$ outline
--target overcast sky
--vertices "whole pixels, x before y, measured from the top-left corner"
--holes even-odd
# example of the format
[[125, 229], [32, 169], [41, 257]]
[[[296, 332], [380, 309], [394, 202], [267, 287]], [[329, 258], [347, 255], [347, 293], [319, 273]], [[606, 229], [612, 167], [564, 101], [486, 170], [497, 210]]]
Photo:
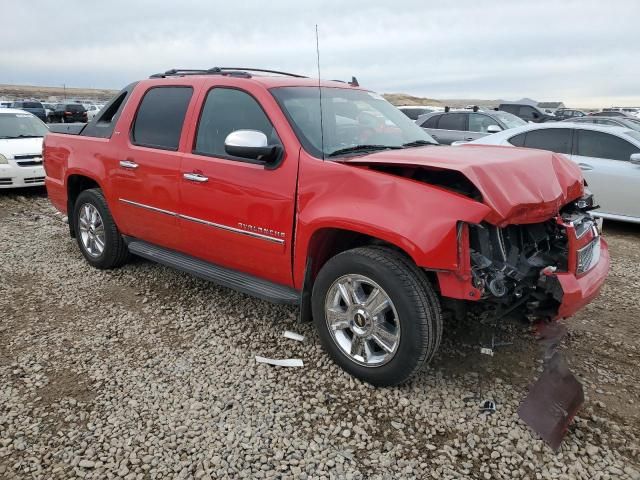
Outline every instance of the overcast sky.
[[253, 66], [316, 75], [315, 24], [319, 25], [322, 78], [348, 79], [355, 74], [362, 86], [384, 93], [399, 92], [439, 98], [518, 99], [525, 96], [540, 100], [561, 100], [575, 106], [640, 105], [640, 0], [469, 0], [443, 1], [355, 0], [306, 1], [250, 0], [246, 1], [196, 0], [1, 0], [0, 55], [0, 83], [115, 88], [171, 67]]

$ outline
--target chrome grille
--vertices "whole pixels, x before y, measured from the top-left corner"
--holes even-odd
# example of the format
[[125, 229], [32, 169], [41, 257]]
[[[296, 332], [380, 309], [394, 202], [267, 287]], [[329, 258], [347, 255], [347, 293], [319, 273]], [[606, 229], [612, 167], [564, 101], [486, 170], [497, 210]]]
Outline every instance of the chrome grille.
[[584, 247], [578, 250], [577, 251], [577, 264], [576, 273], [581, 274], [586, 272], [592, 268], [598, 261], [600, 256], [600, 237], [597, 237]]
[[0, 185], [12, 185], [13, 181], [12, 182], [12, 178], [0, 178]]
[[21, 167], [25, 167], [38, 166], [42, 165], [43, 160], [42, 158], [42, 154], [32, 154], [28, 155], [14, 155], [14, 161]]

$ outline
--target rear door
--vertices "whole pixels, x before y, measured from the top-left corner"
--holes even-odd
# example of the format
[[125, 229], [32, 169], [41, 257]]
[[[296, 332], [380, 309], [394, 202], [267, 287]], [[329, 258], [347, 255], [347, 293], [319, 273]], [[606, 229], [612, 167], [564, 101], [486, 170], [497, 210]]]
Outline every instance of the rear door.
[[614, 134], [584, 129], [576, 129], [572, 159], [579, 164], [590, 190], [594, 193], [596, 202], [601, 206], [600, 212], [635, 217], [640, 217], [640, 166], [630, 163], [631, 154], [640, 153], [640, 148], [629, 141]]
[[181, 156], [180, 148], [183, 126], [193, 94], [193, 87], [181, 85], [150, 87], [144, 92], [136, 92], [126, 106], [138, 109], [134, 112], [123, 112], [123, 118], [133, 118], [130, 124], [116, 127], [113, 141], [117, 142], [119, 155], [115, 158], [105, 159], [111, 184], [111, 191], [115, 194], [112, 202], [117, 210], [117, 221], [122, 231], [131, 236], [169, 248], [178, 248], [180, 244], [180, 232], [177, 220]]
[[427, 129], [427, 132], [437, 140], [441, 144], [450, 144], [456, 141], [462, 141], [468, 136], [467, 127], [467, 120], [468, 114], [463, 112], [453, 112], [449, 113], [444, 113], [439, 119], [436, 127]]
[[204, 92], [198, 120], [189, 149], [183, 160], [180, 179], [181, 211], [180, 221], [184, 234], [183, 251], [215, 264], [261, 277], [283, 285], [292, 285], [292, 252], [295, 199], [299, 150], [285, 149], [281, 163], [276, 168], [266, 168], [262, 163], [229, 155], [225, 149], [225, 138], [236, 130], [256, 130], [266, 134], [269, 145], [284, 145], [282, 134], [276, 127], [286, 122], [273, 97], [260, 87], [248, 85], [246, 90], [228, 87], [222, 84]]

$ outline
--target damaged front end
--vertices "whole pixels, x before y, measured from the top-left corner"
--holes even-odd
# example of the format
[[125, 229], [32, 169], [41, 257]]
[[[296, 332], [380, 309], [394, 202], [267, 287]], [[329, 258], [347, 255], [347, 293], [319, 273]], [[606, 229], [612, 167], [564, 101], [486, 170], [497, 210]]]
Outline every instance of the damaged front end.
[[533, 321], [541, 319], [554, 319], [559, 317], [565, 293], [558, 275], [566, 272], [578, 277], [585, 274], [598, 262], [600, 254], [600, 237], [595, 219], [587, 212], [593, 207], [591, 194], [565, 206], [557, 216], [541, 223], [514, 225], [499, 227], [486, 223], [467, 226], [468, 234], [471, 282], [479, 297], [473, 307], [484, 315], [499, 318], [509, 314], [517, 314]]

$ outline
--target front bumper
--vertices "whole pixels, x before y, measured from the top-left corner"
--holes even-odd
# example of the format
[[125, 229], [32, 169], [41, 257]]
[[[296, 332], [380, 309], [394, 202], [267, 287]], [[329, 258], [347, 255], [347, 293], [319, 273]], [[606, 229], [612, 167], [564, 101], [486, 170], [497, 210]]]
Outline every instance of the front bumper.
[[10, 164], [4, 164], [0, 165], [0, 189], [18, 188], [36, 186], [43, 186], [45, 183], [45, 171], [42, 165], [23, 167], [13, 164], [13, 160], [9, 160]]
[[566, 318], [572, 316], [579, 310], [589, 303], [598, 295], [605, 280], [608, 274], [610, 266], [610, 257], [607, 242], [602, 238], [600, 238], [600, 257], [598, 262], [586, 273], [578, 277], [574, 273], [564, 272], [554, 273], [550, 275], [557, 279], [562, 291], [562, 298], [557, 315], [556, 319]]

